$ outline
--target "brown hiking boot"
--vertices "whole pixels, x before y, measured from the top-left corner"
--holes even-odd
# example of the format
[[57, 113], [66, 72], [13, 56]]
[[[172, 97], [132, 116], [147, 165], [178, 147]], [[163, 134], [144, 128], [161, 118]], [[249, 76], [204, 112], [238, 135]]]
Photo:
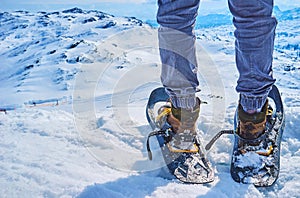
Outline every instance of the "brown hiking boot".
[[200, 110], [200, 103], [201, 103], [199, 98], [197, 98], [196, 106], [192, 109], [176, 108], [172, 105], [171, 107], [171, 111], [167, 119], [168, 122], [172, 127], [173, 132], [178, 133], [185, 133], [196, 134], [196, 122], [199, 116]]
[[165, 115], [167, 114], [166, 120], [171, 127], [173, 134], [173, 135], [168, 145], [170, 150], [174, 152], [198, 152], [198, 147], [194, 145], [195, 141], [196, 131], [196, 122], [199, 116], [200, 110], [200, 103], [201, 103], [199, 98], [197, 98], [197, 102], [195, 107], [193, 109], [175, 108], [172, 104], [164, 106], [163, 111], [162, 109], [160, 113], [161, 115]]
[[258, 138], [265, 132], [266, 124], [266, 118], [268, 107], [268, 100], [263, 107], [261, 112], [257, 112], [252, 114], [250, 114], [244, 111], [241, 105], [239, 105], [238, 109], [239, 127], [237, 133], [241, 138], [248, 140], [254, 140]]

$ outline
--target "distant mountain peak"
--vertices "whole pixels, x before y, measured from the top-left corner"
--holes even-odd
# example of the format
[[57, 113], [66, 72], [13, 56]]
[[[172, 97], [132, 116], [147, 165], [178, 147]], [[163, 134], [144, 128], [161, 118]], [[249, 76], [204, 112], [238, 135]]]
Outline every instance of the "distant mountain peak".
[[77, 7], [73, 7], [75, 8], [68, 9], [61, 12], [66, 13], [80, 13], [81, 14], [85, 12], [81, 9]]

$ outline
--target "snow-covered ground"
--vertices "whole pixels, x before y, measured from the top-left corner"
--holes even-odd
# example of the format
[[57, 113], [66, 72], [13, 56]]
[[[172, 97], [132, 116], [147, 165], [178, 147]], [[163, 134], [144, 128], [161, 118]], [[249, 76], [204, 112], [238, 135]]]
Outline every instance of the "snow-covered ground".
[[[279, 20], [274, 53], [274, 75], [277, 79], [276, 83], [282, 93], [286, 114], [286, 127], [283, 136], [281, 154], [281, 170], [279, 178], [275, 185], [269, 188], [256, 188], [252, 185], [237, 184], [231, 179], [229, 168], [233, 137], [223, 136], [207, 154], [216, 171], [216, 179], [213, 183], [202, 185], [188, 185], [163, 177], [163, 170], [158, 170], [161, 166], [161, 159], [155, 140], [151, 141], [153, 152], [154, 162], [148, 161], [145, 147], [146, 137], [151, 130], [145, 118], [145, 107], [149, 94], [154, 88], [159, 86], [160, 65], [157, 44], [156, 29], [135, 18], [116, 17], [96, 10], [87, 11], [76, 8], [57, 12], [28, 12], [24, 11], [0, 13], [0, 90], [2, 94], [0, 98], [0, 197], [173, 197], [298, 197], [300, 193], [300, 135], [298, 134], [300, 117], [300, 38], [299, 23], [300, 8], [283, 12], [277, 9], [275, 13]], [[202, 87], [198, 97], [209, 103], [202, 106], [198, 126], [205, 144], [220, 129], [232, 127], [234, 113], [237, 103], [238, 96], [234, 89], [238, 73], [235, 68], [233, 26], [217, 22], [211, 27], [196, 29], [199, 66], [199, 77]], [[214, 20], [222, 20], [224, 16], [214, 16]]]

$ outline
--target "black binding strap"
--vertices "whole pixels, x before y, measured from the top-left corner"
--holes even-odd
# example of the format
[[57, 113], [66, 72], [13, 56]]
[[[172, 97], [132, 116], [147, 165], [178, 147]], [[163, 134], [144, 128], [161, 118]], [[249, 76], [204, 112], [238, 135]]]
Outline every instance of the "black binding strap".
[[219, 132], [218, 132], [210, 141], [205, 147], [206, 150], [210, 150], [213, 144], [224, 134], [234, 134], [234, 130], [223, 130]]
[[154, 136], [161, 135], [165, 134], [165, 130], [160, 130], [158, 131], [154, 131], [150, 133], [149, 134], [147, 138], [147, 143], [146, 143], [148, 155], [149, 160], [152, 160], [152, 153], [150, 148], [150, 144], [149, 141], [150, 137]]

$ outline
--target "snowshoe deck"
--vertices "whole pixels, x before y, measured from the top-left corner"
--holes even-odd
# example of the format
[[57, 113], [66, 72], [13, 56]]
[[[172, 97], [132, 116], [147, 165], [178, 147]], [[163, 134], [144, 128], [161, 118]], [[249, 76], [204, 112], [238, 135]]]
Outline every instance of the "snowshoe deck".
[[147, 146], [149, 157], [152, 160], [152, 155], [150, 150], [149, 141], [149, 137], [156, 136], [165, 162], [168, 168], [169, 172], [173, 175], [179, 180], [185, 183], [208, 183], [214, 181], [214, 172], [201, 147], [200, 139], [196, 137], [194, 144], [198, 149], [192, 151], [180, 152], [174, 152], [168, 145], [169, 140], [172, 136], [172, 132], [171, 127], [167, 122], [162, 123], [158, 123], [155, 121], [157, 116], [157, 111], [160, 107], [166, 103], [169, 97], [164, 88], [160, 87], [152, 91], [147, 105], [146, 112], [147, 119], [150, 125], [154, 131], [148, 137]]

